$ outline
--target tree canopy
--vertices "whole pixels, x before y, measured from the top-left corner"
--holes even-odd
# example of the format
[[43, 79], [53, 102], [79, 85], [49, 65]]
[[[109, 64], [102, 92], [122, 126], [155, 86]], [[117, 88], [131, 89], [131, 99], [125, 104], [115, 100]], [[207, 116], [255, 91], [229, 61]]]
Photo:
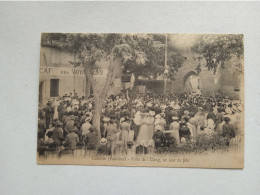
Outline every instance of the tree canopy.
[[201, 55], [206, 60], [206, 64], [205, 64], [208, 69], [209, 70], [213, 70], [214, 74], [216, 73], [218, 65], [222, 67], [220, 68], [225, 68], [225, 62], [229, 60], [233, 57], [235, 57], [242, 58], [244, 54], [243, 39], [243, 35], [239, 34], [238, 35], [228, 34], [224, 34], [222, 35], [205, 35], [201, 36], [192, 48], [191, 48], [194, 53]]
[[[138, 76], [141, 76], [145, 78], [150, 78], [155, 79], [159, 76], [165, 73], [165, 36], [164, 34], [147, 34], [141, 37], [136, 37], [138, 41], [137, 47], [145, 53], [146, 59], [144, 60], [141, 68], [135, 61], [127, 61], [124, 65], [123, 73], [132, 73]], [[185, 58], [180, 52], [172, 46], [168, 45], [167, 58], [167, 77], [172, 80], [174, 80], [174, 75], [177, 70], [181, 67], [184, 62]]]
[[[128, 74], [130, 73], [147, 78], [156, 78], [165, 72], [164, 63], [165, 65], [165, 35], [161, 34], [111, 34], [113, 33], [105, 34], [85, 34], [63, 33], [42, 33], [42, 46], [49, 46], [67, 50], [73, 53], [77, 54], [78, 58], [84, 63], [88, 62], [88, 67], [92, 72], [90, 64], [94, 66], [96, 61], [103, 59], [108, 59], [112, 51], [114, 56], [122, 59], [123, 73]], [[182, 65], [185, 59], [173, 46], [168, 46], [167, 58], [168, 70], [168, 78], [172, 80], [174, 79], [174, 74]]]

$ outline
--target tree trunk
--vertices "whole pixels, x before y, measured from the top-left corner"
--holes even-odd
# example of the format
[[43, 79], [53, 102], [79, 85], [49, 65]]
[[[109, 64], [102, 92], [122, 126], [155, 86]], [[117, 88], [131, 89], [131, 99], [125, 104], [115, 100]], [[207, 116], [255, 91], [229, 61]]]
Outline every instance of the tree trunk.
[[95, 103], [94, 107], [93, 120], [93, 124], [97, 129], [99, 138], [101, 138], [100, 125], [100, 121], [101, 115], [102, 105], [101, 101], [99, 97], [94, 97], [94, 103]]
[[105, 98], [106, 98], [108, 90], [109, 90], [111, 82], [113, 78], [114, 68], [114, 49], [113, 47], [110, 57], [110, 62], [107, 75], [106, 82], [101, 92], [98, 92], [95, 85], [93, 75], [91, 75], [90, 70], [91, 65], [87, 64], [84, 66], [84, 70], [86, 78], [87, 81], [87, 78], [90, 82], [91, 86], [93, 90], [94, 98], [94, 108], [93, 121], [93, 125], [96, 126], [98, 133], [100, 139], [101, 135], [100, 128], [100, 123], [101, 113]]
[[88, 97], [90, 96], [90, 91], [91, 85], [87, 77], [86, 78], [86, 85], [85, 92], [85, 96]]

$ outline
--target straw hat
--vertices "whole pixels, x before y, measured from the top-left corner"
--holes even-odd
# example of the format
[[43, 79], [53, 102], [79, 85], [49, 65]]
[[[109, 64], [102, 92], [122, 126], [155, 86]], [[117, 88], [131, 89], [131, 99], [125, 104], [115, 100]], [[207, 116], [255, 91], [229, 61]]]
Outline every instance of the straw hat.
[[58, 126], [62, 126], [64, 124], [62, 122], [58, 120], [55, 124]]
[[110, 119], [109, 117], [104, 117], [103, 120], [103, 122], [107, 122], [111, 120]]
[[148, 116], [150, 114], [146, 113], [140, 113], [141, 116]]
[[107, 139], [105, 138], [101, 138], [100, 141], [101, 146], [102, 145], [106, 145], [107, 143]]
[[86, 117], [85, 122], [90, 121], [92, 119], [90, 117]]
[[179, 120], [179, 117], [177, 116], [173, 116], [172, 119], [175, 120]]
[[160, 113], [159, 115], [158, 113], [155, 117], [155, 119], [160, 119], [161, 117]]
[[156, 115], [155, 114], [155, 112], [153, 111], [149, 111], [149, 115], [152, 116]]

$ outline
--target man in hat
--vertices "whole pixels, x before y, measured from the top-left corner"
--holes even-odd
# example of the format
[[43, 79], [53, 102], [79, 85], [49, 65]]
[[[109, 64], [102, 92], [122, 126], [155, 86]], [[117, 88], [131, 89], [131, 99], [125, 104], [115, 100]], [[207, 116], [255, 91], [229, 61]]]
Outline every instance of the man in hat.
[[63, 139], [64, 141], [63, 132], [63, 131], [61, 127], [62, 127], [62, 125], [64, 124], [59, 121], [58, 120], [55, 124], [55, 127], [53, 131], [53, 139], [55, 143], [57, 146], [61, 146], [62, 144]]
[[85, 154], [86, 156], [86, 152], [87, 150], [91, 152], [91, 151], [93, 152], [97, 150], [98, 144], [98, 134], [96, 128], [97, 127], [92, 126], [89, 129], [89, 131], [86, 135], [85, 140], [84, 140], [86, 148], [85, 147], [86, 151], [85, 149]]
[[91, 126], [90, 122], [91, 118], [89, 116], [85, 118], [85, 123], [81, 126], [80, 130], [83, 137], [85, 135], [90, 132], [89, 131], [89, 130]]
[[111, 121], [109, 121], [108, 120], [106, 129], [107, 133], [107, 136], [108, 146], [110, 149], [111, 155], [113, 156], [114, 154], [115, 142], [117, 138], [117, 133], [119, 132], [116, 126], [111, 123]]
[[50, 101], [47, 103], [47, 107], [44, 108], [45, 115], [46, 125], [47, 130], [48, 129], [50, 124], [51, 119], [52, 120], [54, 112], [54, 108], [51, 106], [51, 102]]
[[74, 152], [77, 148], [77, 143], [79, 142], [79, 138], [77, 134], [73, 131], [77, 130], [75, 126], [71, 126], [70, 128], [69, 126], [69, 132], [65, 139], [65, 141], [68, 145], [68, 149], [72, 150], [74, 156]]
[[228, 117], [226, 117], [224, 118], [225, 124], [223, 126], [223, 137], [226, 137], [227, 139], [227, 145], [229, 145], [230, 141], [230, 139], [235, 137], [235, 132], [232, 124], [228, 123], [232, 120]]

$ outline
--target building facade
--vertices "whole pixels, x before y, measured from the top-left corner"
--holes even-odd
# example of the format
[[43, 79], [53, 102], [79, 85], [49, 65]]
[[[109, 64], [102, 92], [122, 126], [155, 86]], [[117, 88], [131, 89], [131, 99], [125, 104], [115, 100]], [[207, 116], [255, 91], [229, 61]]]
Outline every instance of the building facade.
[[[39, 90], [39, 104], [45, 104], [51, 99], [57, 97], [61, 97], [67, 94], [67, 95], [76, 93], [80, 97], [85, 96], [87, 89], [87, 84], [84, 72], [83, 66], [79, 63], [77, 64], [80, 66], [73, 66], [77, 63], [77, 59], [75, 55], [67, 51], [51, 47], [43, 47], [42, 45], [40, 55], [40, 67]], [[116, 94], [120, 93], [121, 87], [121, 63], [119, 60], [116, 64], [115, 79], [112, 87], [109, 91], [109, 95]], [[106, 79], [107, 70], [110, 63], [106, 61], [102, 61], [98, 64], [104, 74], [100, 75], [95, 75], [94, 78], [97, 82], [98, 88], [102, 89]]]

